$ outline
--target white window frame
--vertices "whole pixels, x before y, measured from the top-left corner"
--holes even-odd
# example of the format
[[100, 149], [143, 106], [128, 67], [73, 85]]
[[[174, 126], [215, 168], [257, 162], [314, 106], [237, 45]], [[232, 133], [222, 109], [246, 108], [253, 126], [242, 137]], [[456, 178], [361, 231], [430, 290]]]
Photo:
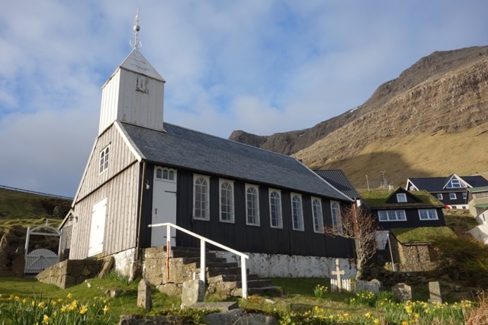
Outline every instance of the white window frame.
[[[201, 220], [210, 221], [210, 210], [209, 206], [210, 196], [210, 177], [202, 175], [194, 174], [193, 177], [193, 219], [197, 220]], [[200, 199], [197, 203], [197, 186], [201, 185], [196, 183], [199, 180], [205, 180], [206, 184], [203, 195], [204, 202], [202, 204]], [[197, 217], [197, 212], [199, 212], [198, 214], [201, 215], [203, 214], [203, 217], [199, 216]], [[200, 205], [199, 207], [196, 205]]]
[[292, 220], [292, 224], [293, 230], [302, 231], [304, 231], [303, 207], [302, 195], [297, 193], [291, 193], [291, 202]]
[[340, 203], [337, 201], [330, 201], [331, 213], [331, 217], [332, 227], [336, 229], [339, 233], [343, 232], [342, 224], [341, 215]]
[[405, 193], [398, 193], [396, 194], [397, 202], [400, 203], [406, 203], [407, 201], [407, 197]]
[[[276, 189], [271, 189], [270, 187], [269, 192], [269, 205], [270, 223], [270, 227], [273, 228], [283, 229], [282, 206], [281, 191]], [[273, 199], [278, 201], [277, 204], [273, 203]], [[273, 193], [276, 193], [277, 197], [276, 199], [273, 195]], [[273, 210], [273, 207], [277, 208], [275, 209], [277, 210]], [[272, 215], [276, 214], [276, 216]], [[274, 221], [275, 219], [275, 223], [274, 225]]]
[[437, 193], [437, 198], [438, 200], [442, 200], [443, 198], [443, 194], [441, 193]]
[[[245, 185], [246, 195], [246, 225], [255, 226], [260, 226], [260, 221], [259, 198], [259, 187], [254, 185], [247, 184]], [[248, 195], [252, 195], [254, 198], [252, 201]], [[249, 192], [251, 190], [255, 192], [251, 194]]]
[[466, 200], [467, 198], [467, 192], [463, 192], [462, 195], [463, 199]]
[[418, 210], [419, 218], [421, 221], [438, 220], [438, 216], [437, 211], [436, 209], [420, 209]]
[[110, 154], [110, 145], [105, 146], [100, 152], [99, 168], [99, 172], [100, 174], [107, 170], [108, 169], [108, 165]]
[[[220, 222], [233, 223], [235, 222], [234, 205], [234, 182], [230, 180], [220, 179], [219, 182], [219, 218]], [[223, 192], [223, 186], [230, 186], [224, 190], [226, 191]], [[225, 193], [230, 196], [227, 199], [223, 194]], [[228, 219], [224, 218], [224, 214], [227, 216], [228, 213]]]
[[171, 168], [157, 166], [155, 171], [156, 175], [156, 179], [168, 182], [176, 182], [176, 170]]
[[[324, 232], [323, 214], [322, 205], [321, 199], [317, 197], [312, 197], [311, 199], [312, 211], [314, 228], [314, 232], [323, 234]], [[317, 204], [316, 206], [315, 204], [316, 202]], [[316, 208], [317, 205], [317, 209]]]
[[456, 193], [452, 192], [453, 193], [449, 193], [449, 196], [450, 200], [456, 200], [457, 198], [457, 197]]
[[458, 179], [459, 178], [453, 177], [448, 183], [446, 187], [450, 189], [455, 188], [463, 188], [467, 187]]
[[407, 221], [405, 210], [379, 210], [378, 213], [378, 220], [381, 222], [398, 222]]

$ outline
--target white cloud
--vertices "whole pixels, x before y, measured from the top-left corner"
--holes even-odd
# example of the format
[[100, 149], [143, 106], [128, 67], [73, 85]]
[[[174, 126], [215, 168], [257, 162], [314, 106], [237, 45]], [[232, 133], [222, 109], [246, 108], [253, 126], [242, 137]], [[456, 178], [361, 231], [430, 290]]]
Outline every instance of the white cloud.
[[130, 51], [129, 41], [133, 36], [132, 25], [136, 8], [140, 8], [142, 52], [166, 80], [165, 97], [165, 119], [169, 122], [227, 138], [233, 130], [239, 129], [263, 135], [306, 128], [363, 103], [381, 83], [394, 78], [419, 59], [435, 51], [487, 44], [488, 3], [474, 0], [462, 1], [446, 0], [395, 2], [384, 0], [374, 2], [309, 0], [305, 1], [251, 0], [223, 1], [124, 1], [118, 0], [69, 2], [58, 0], [30, 1], [31, 0], [8, 1], [8, 9], [0, 11], [0, 150], [2, 157], [0, 164], [0, 184], [67, 195], [72, 195], [75, 191], [97, 131], [101, 92], [100, 88]]

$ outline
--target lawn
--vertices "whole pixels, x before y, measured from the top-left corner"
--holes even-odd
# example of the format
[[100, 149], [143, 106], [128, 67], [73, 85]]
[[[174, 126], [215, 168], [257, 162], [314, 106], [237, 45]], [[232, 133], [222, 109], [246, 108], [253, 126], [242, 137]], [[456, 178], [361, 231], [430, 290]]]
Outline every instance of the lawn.
[[[297, 278], [293, 279], [273, 278], [272, 283], [282, 288], [283, 295], [279, 297], [250, 296], [247, 300], [237, 299], [240, 307], [247, 310], [276, 316], [281, 324], [388, 324], [463, 324], [467, 318], [468, 313], [472, 313], [471, 302], [458, 302], [454, 304], [435, 305], [424, 302], [398, 302], [390, 292], [381, 292], [378, 296], [368, 292], [361, 292], [355, 295], [346, 293], [331, 293], [329, 279], [309, 278]], [[40, 283], [33, 279], [7, 278], [0, 278], [0, 312], [0, 324], [52, 324], [117, 324], [120, 315], [137, 314], [150, 316], [167, 314], [192, 317], [192, 319], [202, 319], [194, 315], [205, 313], [188, 310], [183, 312], [178, 309], [181, 302], [179, 297], [170, 297], [153, 289], [152, 294], [153, 310], [146, 311], [136, 306], [138, 280], [128, 284], [127, 279], [112, 273], [102, 279], [91, 279], [84, 283], [68, 289], [60, 289], [55, 286]], [[11, 322], [7, 320], [6, 310], [20, 311], [19, 315], [36, 314], [36, 318], [26, 322]], [[61, 315], [67, 315], [71, 309], [72, 321], [60, 320]], [[83, 317], [90, 317], [86, 323], [79, 320]], [[472, 324], [486, 324], [486, 318], [482, 318], [482, 322]], [[207, 301], [215, 301], [214, 297], [209, 297]], [[112, 297], [113, 292], [118, 293]]]

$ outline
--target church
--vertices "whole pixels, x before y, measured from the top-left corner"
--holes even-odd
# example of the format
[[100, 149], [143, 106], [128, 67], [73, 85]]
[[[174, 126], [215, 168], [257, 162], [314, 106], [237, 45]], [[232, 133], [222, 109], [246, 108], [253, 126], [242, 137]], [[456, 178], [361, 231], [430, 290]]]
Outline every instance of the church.
[[[320, 264], [322, 260], [332, 263], [332, 258], [340, 258], [343, 264], [355, 269], [349, 262], [354, 256], [354, 244], [349, 240], [324, 235], [323, 227], [340, 218], [341, 210], [348, 208], [354, 201], [294, 158], [164, 122], [164, 79], [142, 55], [137, 47], [138, 25], [134, 30], [136, 37], [132, 51], [103, 85], [98, 135], [95, 140], [73, 202], [71, 214], [62, 225], [66, 240], [62, 249], [69, 253], [69, 259], [114, 256], [116, 269], [124, 274], [134, 272], [141, 263], [141, 249], [166, 245], [166, 232], [164, 227], [148, 227], [153, 224], [169, 222], [234, 249], [250, 255], [250, 268], [265, 256], [270, 260], [275, 257], [288, 259], [289, 269], [297, 269], [302, 265], [310, 265], [310, 258], [319, 261], [317, 268], [329, 268]], [[198, 247], [198, 241], [182, 232], [172, 231], [171, 246]], [[287, 276], [297, 276], [301, 273], [289, 271]]]

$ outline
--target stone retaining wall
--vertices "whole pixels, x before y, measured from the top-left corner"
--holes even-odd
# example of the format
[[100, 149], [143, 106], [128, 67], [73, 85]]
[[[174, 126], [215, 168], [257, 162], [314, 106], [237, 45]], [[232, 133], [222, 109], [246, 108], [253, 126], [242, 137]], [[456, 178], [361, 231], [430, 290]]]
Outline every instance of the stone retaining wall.
[[167, 279], [166, 260], [166, 251], [164, 247], [152, 247], [144, 249], [143, 275], [149, 283], [155, 286], [159, 291], [167, 293], [169, 295], [181, 295], [183, 282], [197, 277], [197, 267], [196, 263], [183, 264], [183, 258], [171, 258], [169, 261], [169, 276]]
[[87, 259], [82, 260], [66, 260], [51, 266], [40, 273], [36, 277], [37, 280], [43, 283], [49, 284], [53, 284], [63, 289], [82, 283], [87, 279], [92, 278], [98, 275], [104, 262], [103, 260]]

